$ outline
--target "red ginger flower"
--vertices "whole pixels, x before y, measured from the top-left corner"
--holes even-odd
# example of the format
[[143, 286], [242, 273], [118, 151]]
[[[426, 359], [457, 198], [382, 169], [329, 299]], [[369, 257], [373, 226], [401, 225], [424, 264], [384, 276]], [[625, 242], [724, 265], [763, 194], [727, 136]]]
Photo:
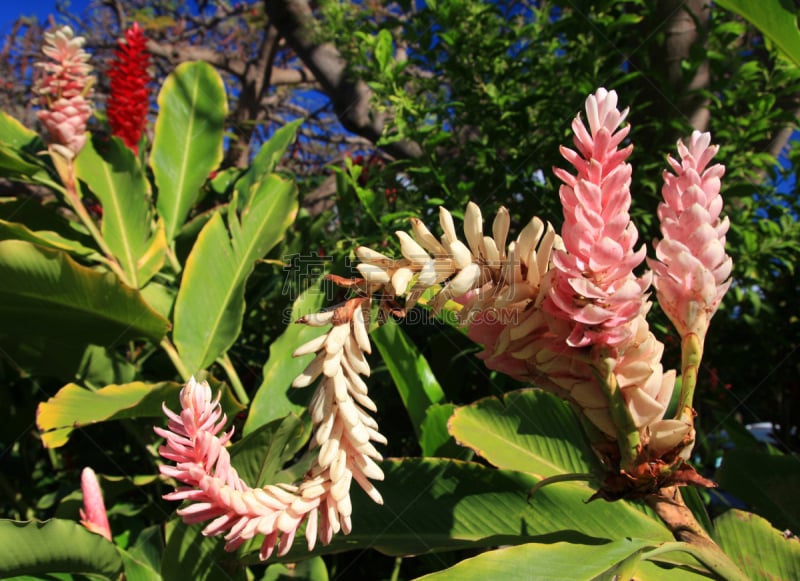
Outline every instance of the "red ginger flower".
[[729, 218], [719, 219], [723, 201], [719, 193], [725, 169], [722, 164], [708, 165], [718, 150], [718, 146], [710, 146], [711, 134], [694, 131], [688, 145], [678, 142], [680, 162], [669, 156], [667, 160], [675, 173], [664, 171], [663, 202], [657, 207], [663, 239], [655, 245], [657, 260], [648, 261], [655, 274], [654, 282], [660, 305], [683, 337], [692, 332], [704, 339], [711, 318], [717, 309], [730, 284], [732, 260], [725, 252], [725, 236], [729, 227]]
[[74, 157], [84, 146], [86, 139], [86, 124], [92, 112], [91, 96], [94, 78], [89, 75], [93, 68], [88, 64], [90, 55], [83, 50], [84, 38], [75, 35], [69, 26], [65, 26], [53, 32], [45, 34], [45, 44], [41, 50], [51, 61], [35, 63], [43, 70], [43, 74], [36, 84], [34, 90], [39, 96], [39, 103], [42, 108], [37, 114], [50, 134], [52, 143], [63, 147], [62, 152], [69, 157]]
[[125, 41], [120, 41], [108, 73], [111, 81], [111, 91], [108, 101], [107, 115], [113, 134], [121, 138], [126, 145], [135, 152], [138, 152], [138, 144], [145, 126], [149, 109], [149, 92], [147, 86], [151, 79], [148, 70], [150, 63], [150, 57], [146, 50], [146, 39], [137, 22], [125, 33]]
[[90, 467], [85, 467], [82, 472], [81, 477], [81, 485], [84, 505], [84, 509], [80, 509], [81, 523], [89, 530], [104, 537], [111, 542], [112, 538], [102, 493], [96, 475]]
[[638, 316], [645, 299], [644, 293], [650, 283], [649, 274], [637, 280], [631, 271], [644, 260], [645, 249], [633, 250], [639, 233], [629, 218], [631, 167], [625, 160], [632, 151], [632, 146], [618, 147], [628, 134], [630, 127], [618, 128], [628, 113], [617, 111], [617, 93], [600, 88], [585, 101], [589, 127], [588, 131], [579, 117], [573, 121], [574, 141], [578, 151], [562, 147], [561, 154], [578, 170], [575, 176], [560, 168], [554, 168], [555, 174], [564, 182], [559, 191], [565, 218], [561, 235], [566, 249], [555, 253], [553, 260], [555, 267], [554, 281], [543, 309], [563, 324], [567, 344], [573, 347], [585, 347], [593, 344], [618, 346], [630, 338], [628, 323]]

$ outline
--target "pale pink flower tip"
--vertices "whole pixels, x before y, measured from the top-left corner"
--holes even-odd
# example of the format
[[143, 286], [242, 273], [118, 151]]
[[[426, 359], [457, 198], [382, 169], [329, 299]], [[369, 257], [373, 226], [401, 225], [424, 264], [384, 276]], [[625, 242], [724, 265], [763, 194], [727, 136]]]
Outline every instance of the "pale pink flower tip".
[[679, 162], [670, 156], [668, 161], [674, 173], [665, 170], [662, 192], [664, 200], [657, 208], [663, 237], [655, 246], [657, 260], [648, 261], [655, 274], [654, 281], [660, 304], [682, 336], [692, 332], [703, 338], [710, 322], [729, 286], [732, 261], [725, 251], [725, 240], [729, 225], [728, 217], [719, 219], [723, 203], [719, 192], [725, 169], [721, 163], [708, 166], [719, 148], [711, 144], [711, 134], [694, 131], [687, 145], [678, 141]]
[[578, 170], [576, 176], [560, 168], [554, 168], [555, 175], [564, 182], [559, 191], [565, 218], [562, 234], [565, 249], [554, 253], [555, 278], [544, 308], [551, 315], [566, 322], [566, 343], [573, 347], [583, 347], [595, 344], [618, 346], [631, 337], [627, 324], [638, 315], [644, 303], [649, 277], [636, 278], [632, 270], [644, 260], [645, 248], [634, 251], [639, 233], [627, 214], [631, 203], [630, 187], [632, 168], [626, 161], [633, 146], [619, 147], [628, 134], [630, 126], [620, 127], [628, 112], [617, 110], [617, 93], [600, 88], [585, 101], [589, 130], [578, 116], [572, 123], [576, 151], [562, 146], [561, 155]]
[[90, 467], [85, 467], [82, 472], [81, 477], [81, 485], [83, 497], [84, 508], [80, 509], [81, 523], [89, 530], [104, 537], [111, 542], [112, 538], [103, 497], [96, 474]]
[[84, 38], [75, 35], [68, 25], [49, 33], [45, 33], [45, 44], [41, 51], [51, 60], [35, 64], [43, 70], [42, 76], [38, 79], [34, 90], [39, 96], [39, 104], [42, 108], [37, 114], [50, 134], [52, 143], [66, 147], [74, 156], [82, 149], [86, 140], [85, 134], [87, 122], [92, 113], [91, 95], [94, 78], [90, 76], [92, 68], [88, 63], [90, 56], [83, 50]]

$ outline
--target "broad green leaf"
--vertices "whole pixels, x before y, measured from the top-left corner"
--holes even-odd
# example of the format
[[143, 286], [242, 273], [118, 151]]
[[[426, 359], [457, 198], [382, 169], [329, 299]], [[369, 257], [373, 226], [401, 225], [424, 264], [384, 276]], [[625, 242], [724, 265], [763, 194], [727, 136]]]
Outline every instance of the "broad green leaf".
[[[472, 549], [509, 544], [516, 545], [528, 542], [568, 542], [589, 544], [634, 538], [645, 539], [654, 543], [673, 540], [670, 531], [655, 518], [616, 502], [586, 502], [593, 492], [588, 487], [571, 484], [555, 485], [543, 488], [529, 502], [528, 490], [537, 481], [529, 474], [486, 467], [478, 464], [446, 459], [401, 459], [381, 462], [386, 480], [375, 484], [385, 500], [383, 506], [377, 505], [353, 485], [353, 530], [349, 536], [337, 535], [329, 546], [315, 548], [314, 555], [346, 550], [372, 548], [394, 556], [460, 549]], [[304, 540], [299, 539], [285, 560], [292, 561], [308, 554]], [[247, 546], [247, 562], [255, 562], [258, 542]]]
[[291, 413], [301, 414], [304, 410], [311, 396], [311, 388], [297, 389], [291, 387], [291, 383], [307, 366], [313, 355], [295, 358], [291, 354], [301, 345], [325, 332], [325, 328], [295, 324], [294, 322], [304, 315], [319, 311], [324, 303], [325, 295], [318, 282], [306, 290], [295, 300], [286, 330], [270, 344], [268, 357], [263, 367], [262, 374], [263, 380], [252, 400], [244, 427], [244, 434], [250, 434], [260, 426]]
[[600, 472], [599, 464], [583, 437], [583, 431], [569, 406], [554, 396], [535, 389], [525, 389], [505, 394], [502, 401], [495, 397], [482, 399], [470, 405], [457, 408], [449, 423], [450, 432], [460, 444], [469, 447], [498, 468], [519, 470], [531, 473], [541, 478], [570, 473]]
[[753, 511], [767, 518], [778, 528], [800, 531], [800, 498], [797, 493], [800, 489], [800, 458], [795, 455], [773, 455], [757, 449], [732, 449], [725, 452], [721, 466], [715, 477], [723, 489], [748, 504]]
[[458, 445], [454, 439], [449, 433], [447, 425], [449, 420], [456, 408], [455, 404], [447, 403], [445, 404], [433, 404], [428, 407], [420, 429], [419, 443], [422, 450], [422, 455], [428, 457], [451, 457], [464, 459], [465, 453], [469, 452]]
[[252, 203], [237, 217], [232, 205], [228, 214], [228, 229], [224, 224], [221, 214], [214, 215], [201, 232], [187, 260], [175, 306], [173, 339], [184, 362], [192, 373], [204, 369], [233, 344], [240, 332], [245, 305], [244, 294], [247, 279], [253, 270], [256, 262], [281, 240], [294, 219], [298, 208], [295, 184], [272, 174], [256, 191]]
[[[112, 138], [105, 141], [100, 137], [96, 136], [88, 141], [75, 162], [76, 177], [87, 185], [100, 202], [103, 209], [102, 232], [103, 238], [125, 273], [131, 285], [138, 289], [148, 281], [139, 279], [139, 262], [146, 254], [151, 244], [151, 209], [147, 181], [134, 153], [118, 138]], [[163, 249], [160, 263], [163, 263]]]
[[151, 163], [156, 184], [158, 188], [157, 206], [159, 215], [165, 224], [167, 240], [171, 242], [182, 225], [197, 198], [202, 185], [221, 160], [223, 155], [223, 136], [224, 122], [227, 111], [227, 102], [223, 81], [213, 67], [203, 62], [189, 62], [179, 65], [164, 83], [158, 97], [159, 112], [155, 125], [155, 133], [151, 154]]
[[795, 537], [788, 537], [774, 527], [766, 520], [754, 514], [738, 510], [729, 510], [714, 521], [717, 542], [733, 561], [754, 581], [791, 581], [800, 579], [800, 541]]
[[408, 413], [418, 438], [424, 421], [427, 408], [432, 404], [444, 402], [445, 395], [426, 360], [421, 354], [399, 325], [391, 319], [373, 331], [370, 336], [378, 349], [390, 373]]
[[33, 575], [51, 573], [75, 573], [100, 575], [108, 579], [115, 579], [122, 568], [122, 562], [114, 545], [101, 536], [90, 532], [77, 522], [59, 519], [53, 519], [45, 522], [22, 522], [7, 520], [0, 520], [0, 546], [4, 547], [0, 553], [0, 577], [4, 578], [21, 575]]
[[244, 569], [239, 565], [235, 554], [223, 551], [224, 543], [223, 537], [206, 537], [202, 535], [203, 525], [187, 525], [176, 519], [167, 524], [167, 540], [161, 564], [161, 575], [166, 581], [181, 580], [204, 581], [230, 580], [245, 581]]
[[717, 4], [740, 15], [755, 26], [778, 47], [781, 52], [796, 66], [800, 66], [800, 31], [798, 27], [798, 14], [796, 8], [781, 0], [761, 0], [757, 2], [750, 0], [718, 0]]
[[27, 128], [19, 121], [4, 111], [0, 111], [0, 143], [10, 146], [16, 149], [21, 149], [26, 146], [30, 146], [34, 142], [41, 144], [41, 149], [45, 149], [37, 133]]
[[78, 256], [89, 256], [97, 251], [88, 247], [75, 240], [65, 238], [56, 232], [48, 231], [34, 231], [28, 228], [25, 224], [7, 221], [0, 219], [0, 240], [24, 240], [42, 246], [49, 248], [66, 251]]
[[232, 465], [236, 468], [240, 477], [251, 487], [262, 487], [267, 484], [274, 483], [274, 477], [281, 469], [285, 463], [292, 459], [308, 439], [309, 431], [300, 418], [293, 413], [280, 420], [275, 420], [259, 428], [238, 442], [230, 449]]
[[263, 180], [272, 173], [289, 146], [294, 141], [297, 130], [304, 120], [300, 119], [286, 124], [275, 132], [273, 136], [267, 142], [263, 144], [254, 158], [252, 163], [236, 184], [242, 206], [246, 206], [252, 194]]
[[502, 579], [506, 581], [526, 581], [533, 579], [540, 581], [561, 581], [565, 579], [584, 580], [615, 578], [619, 564], [653, 546], [649, 541], [627, 539], [601, 544], [589, 545], [560, 542], [549, 544], [532, 543], [490, 551], [462, 561], [456, 565], [445, 570], [420, 577], [419, 581], [485, 581], [489, 579]]
[[135, 338], [146, 337], [158, 342], [165, 334], [170, 323], [149, 307], [138, 292], [121, 284], [113, 274], [99, 272], [77, 264], [66, 253], [37, 246], [24, 241], [7, 240], [0, 242], [0, 318], [0, 336], [68, 336], [76, 343], [90, 343], [107, 345]]
[[[180, 410], [178, 396], [183, 385], [173, 382], [164, 382], [153, 384], [134, 382], [123, 385], [110, 385], [96, 391], [87, 390], [73, 383], [67, 384], [52, 397], [39, 405], [37, 416], [37, 426], [42, 432], [42, 442], [49, 447], [59, 447], [66, 443], [73, 429], [101, 422], [129, 418], [153, 417], [159, 418], [163, 417], [162, 402], [173, 410]], [[231, 416], [241, 409], [226, 388], [221, 401], [223, 409]]]

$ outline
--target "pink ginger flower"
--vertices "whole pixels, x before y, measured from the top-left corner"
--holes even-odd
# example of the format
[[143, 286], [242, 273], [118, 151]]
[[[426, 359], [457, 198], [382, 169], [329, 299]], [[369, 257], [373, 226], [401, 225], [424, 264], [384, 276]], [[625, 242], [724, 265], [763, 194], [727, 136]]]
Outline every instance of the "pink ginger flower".
[[566, 249], [554, 253], [555, 278], [544, 306], [545, 311], [562, 323], [567, 345], [575, 348], [596, 344], [614, 347], [626, 341], [631, 334], [627, 326], [641, 311], [650, 279], [649, 274], [639, 279], [633, 275], [633, 270], [645, 258], [645, 249], [633, 250], [638, 237], [637, 229], [629, 219], [631, 166], [625, 161], [632, 151], [632, 144], [622, 149], [618, 147], [628, 134], [630, 127], [619, 128], [628, 112], [617, 110], [617, 94], [601, 88], [585, 101], [589, 130], [578, 117], [573, 121], [574, 141], [578, 152], [562, 146], [561, 153], [577, 170], [575, 177], [561, 168], [554, 168], [555, 174], [564, 182], [559, 191], [564, 211], [565, 220], [561, 234]]
[[729, 226], [729, 218], [719, 219], [723, 203], [719, 192], [725, 169], [721, 163], [708, 166], [719, 147], [710, 145], [711, 134], [694, 131], [687, 146], [681, 142], [677, 144], [680, 162], [669, 156], [668, 161], [674, 173], [665, 170], [662, 191], [664, 201], [657, 207], [663, 239], [655, 244], [657, 260], [648, 261], [655, 274], [654, 282], [660, 305], [682, 336], [692, 333], [703, 339], [709, 324], [730, 284], [732, 261], [725, 251], [725, 239]]
[[[233, 434], [233, 430], [218, 436], [227, 420], [220, 407], [219, 396], [213, 400], [210, 387], [206, 382], [198, 383], [192, 377], [180, 393], [182, 412], [176, 414], [164, 406], [163, 410], [169, 419], [167, 430], [156, 427], [155, 432], [167, 441], [158, 451], [164, 458], [176, 462], [176, 466], [160, 465], [161, 474], [175, 478], [184, 485], [163, 497], [168, 500], [188, 500], [192, 503], [176, 511], [188, 525], [213, 520], [203, 531], [204, 535], [211, 536], [227, 532], [225, 549], [231, 551], [257, 534], [265, 535], [260, 554], [265, 560], [273, 551], [280, 535], [279, 554], [285, 554], [290, 549], [298, 528], [311, 510], [320, 506], [320, 497], [306, 500], [292, 487], [268, 486], [262, 489], [252, 489], [240, 478], [230, 462], [230, 455], [225, 446]], [[310, 521], [307, 531], [317, 535]], [[308, 544], [313, 547], [313, 538]]]
[[[180, 394], [181, 410], [178, 414], [164, 407], [168, 420], [168, 429], [153, 428], [166, 441], [159, 451], [163, 457], [177, 464], [160, 466], [161, 473], [180, 482], [182, 486], [163, 497], [168, 500], [186, 500], [192, 503], [176, 511], [188, 525], [211, 520], [202, 533], [207, 536], [225, 534], [225, 550], [232, 551], [257, 535], [264, 535], [259, 555], [262, 560], [269, 558], [277, 545], [279, 555], [285, 555], [290, 549], [300, 525], [306, 522], [305, 537], [310, 551], [318, 539], [326, 545], [338, 531], [349, 533], [352, 529], [350, 487], [353, 480], [376, 502], [382, 503], [382, 498], [369, 479], [383, 479], [383, 473], [374, 460], [382, 459], [370, 442], [387, 442], [377, 431], [377, 424], [361, 408], [375, 410], [375, 405], [366, 394], [366, 387], [358, 375], [370, 371], [362, 354], [366, 332], [363, 314], [357, 306], [350, 322], [335, 323], [330, 331], [299, 348], [295, 355], [318, 354], [296, 381], [294, 387], [306, 387], [322, 376], [309, 407], [315, 430], [311, 447], [320, 447], [318, 458], [299, 486], [283, 484], [252, 488], [240, 478], [225, 447], [233, 433], [233, 429], [218, 436], [227, 421], [217, 398], [212, 400], [210, 385], [191, 378]], [[315, 327], [330, 324], [336, 311], [306, 316], [302, 322]]]
[[148, 70], [150, 58], [146, 48], [146, 39], [137, 22], [125, 32], [125, 41], [120, 41], [108, 73], [111, 83], [107, 112], [109, 124], [114, 135], [120, 137], [127, 146], [135, 152], [138, 152], [138, 145], [147, 120], [149, 108], [149, 92], [147, 86], [151, 79]]
[[44, 71], [34, 89], [39, 96], [39, 105], [43, 108], [37, 114], [50, 134], [52, 143], [62, 147], [68, 157], [74, 157], [84, 146], [86, 139], [86, 124], [92, 113], [91, 95], [94, 79], [90, 74], [92, 67], [88, 63], [90, 56], [82, 47], [85, 42], [84, 37], [76, 36], [68, 25], [45, 35], [45, 44], [41, 50], [51, 61], [35, 63]]
[[100, 535], [111, 541], [112, 537], [102, 493], [95, 472], [89, 467], [85, 467], [82, 472], [81, 477], [81, 486], [83, 496], [84, 508], [80, 509], [81, 523], [90, 531]]

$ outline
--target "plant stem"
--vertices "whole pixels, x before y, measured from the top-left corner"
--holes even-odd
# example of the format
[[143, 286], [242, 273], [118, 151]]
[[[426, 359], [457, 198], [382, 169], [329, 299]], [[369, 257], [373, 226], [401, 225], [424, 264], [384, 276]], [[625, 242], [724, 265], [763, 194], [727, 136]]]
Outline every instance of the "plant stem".
[[250, 401], [242, 383], [233, 365], [227, 352], [226, 351], [223, 355], [217, 358], [217, 362], [222, 366], [240, 403], [245, 406], [249, 405]]
[[685, 421], [693, 421], [692, 407], [693, 403], [693, 397], [696, 387], [699, 367], [703, 352], [703, 341], [696, 333], [689, 333], [682, 339], [681, 348], [681, 367], [682, 367], [680, 400], [678, 408], [676, 411], [676, 417]]
[[[730, 581], [747, 581], [748, 577], [737, 566], [711, 538], [698, 522], [691, 511], [684, 502], [677, 486], [665, 487], [658, 493], [646, 497], [646, 502], [658, 515], [667, 526], [677, 540], [690, 545], [681, 549], [691, 554], [724, 579]], [[672, 547], [660, 552], [666, 552], [676, 547]], [[659, 554], [651, 552], [650, 555]]]
[[77, 190], [73, 160], [66, 160], [57, 153], [51, 150], [51, 155], [65, 187], [65, 198], [83, 224], [89, 232], [106, 258], [108, 267], [115, 273], [122, 282], [128, 286], [133, 287], [126, 274], [119, 265], [94, 221], [86, 209]]
[[187, 382], [192, 375], [182, 360], [173, 344], [165, 337], [161, 342], [161, 346], [167, 354], [178, 372], [181, 376], [183, 381]]

